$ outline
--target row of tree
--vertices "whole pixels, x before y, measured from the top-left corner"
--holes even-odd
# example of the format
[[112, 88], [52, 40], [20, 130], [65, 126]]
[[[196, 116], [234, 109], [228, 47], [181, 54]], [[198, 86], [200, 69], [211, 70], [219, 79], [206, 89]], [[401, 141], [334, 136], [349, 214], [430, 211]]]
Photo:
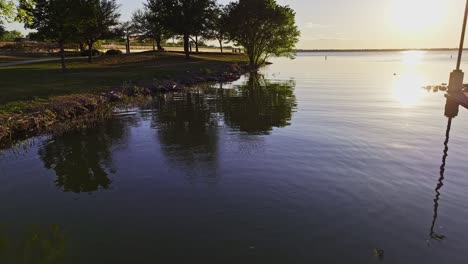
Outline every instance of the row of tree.
[[[134, 12], [131, 22], [119, 23], [119, 6], [115, 0], [18, 0], [16, 19], [25, 24], [26, 28], [37, 30], [38, 34], [45, 39], [57, 43], [60, 48], [62, 60], [62, 67], [65, 71], [64, 47], [66, 43], [86, 43], [90, 63], [92, 60], [93, 46], [98, 40], [110, 38], [117, 36], [125, 36], [127, 40], [127, 51], [129, 51], [129, 41], [131, 37], [138, 37], [142, 39], [151, 39], [155, 42], [154, 49], [163, 50], [162, 43], [172, 37], [177, 37], [183, 40], [185, 56], [190, 57], [190, 43], [194, 42], [197, 53], [199, 46], [200, 40], [218, 40], [222, 52], [223, 43], [232, 43], [237, 46], [243, 47], [247, 54], [252, 68], [257, 68], [265, 63], [266, 59], [271, 56], [294, 56], [294, 47], [298, 40], [300, 33], [295, 24], [295, 12], [287, 6], [278, 5], [275, 0], [240, 0], [224, 6], [217, 4], [215, 0], [147, 0], [143, 9]], [[12, 6], [8, 0], [0, 0], [0, 6], [3, 5], [11, 10]]]
[[35, 29], [41, 37], [57, 43], [60, 49], [62, 68], [65, 71], [65, 53], [64, 48], [66, 43], [74, 42], [87, 44], [88, 50], [89, 62], [92, 62], [93, 48], [94, 44], [99, 40], [112, 36], [114, 28], [119, 24], [118, 20], [120, 16], [118, 12], [118, 5], [115, 0], [20, 0], [18, 9], [19, 11], [17, 19], [25, 24], [26, 28]]

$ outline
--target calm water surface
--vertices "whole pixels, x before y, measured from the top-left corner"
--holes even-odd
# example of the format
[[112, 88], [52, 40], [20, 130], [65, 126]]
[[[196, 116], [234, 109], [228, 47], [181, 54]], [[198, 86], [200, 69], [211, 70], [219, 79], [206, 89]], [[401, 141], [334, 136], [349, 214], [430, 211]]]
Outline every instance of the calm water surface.
[[[350, 53], [324, 54], [300, 54], [295, 61], [279, 59], [263, 71], [265, 77], [245, 78], [233, 84], [216, 85], [158, 97], [147, 107], [115, 114], [114, 118], [96, 127], [59, 136], [37, 138], [29, 148], [4, 151], [0, 158], [0, 181], [1, 237], [17, 250], [6, 256], [10, 261], [19, 255], [38, 256], [62, 255], [67, 259], [63, 263], [221, 263], [379, 263], [373, 252], [375, 248], [384, 249], [386, 263], [466, 263], [468, 256], [468, 136], [468, 111], [463, 109], [453, 121], [447, 151], [445, 145], [448, 120], [444, 115], [445, 100], [442, 93], [427, 93], [420, 86], [446, 82], [455, 62], [448, 52], [403, 52], [399, 53]], [[37, 250], [34, 233], [38, 231], [42, 240], [52, 243], [52, 248]]]

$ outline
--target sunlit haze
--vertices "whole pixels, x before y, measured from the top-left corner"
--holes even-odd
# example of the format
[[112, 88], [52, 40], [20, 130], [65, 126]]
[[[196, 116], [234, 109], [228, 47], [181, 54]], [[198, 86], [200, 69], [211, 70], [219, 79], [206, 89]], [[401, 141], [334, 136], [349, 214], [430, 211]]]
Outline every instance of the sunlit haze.
[[[317, 0], [279, 0], [278, 3], [290, 5], [297, 13], [297, 19], [302, 35], [298, 48], [311, 49], [375, 49], [398, 48], [456, 48], [465, 4], [465, 0], [451, 0], [447, 1], [435, 0], [348, 0], [329, 0], [325, 1]], [[132, 12], [142, 6], [143, 0], [119, 0], [123, 14], [122, 19], [129, 19]], [[20, 25], [16, 24], [8, 27], [23, 30]], [[220, 3], [228, 3], [228, 0], [219, 0]]]

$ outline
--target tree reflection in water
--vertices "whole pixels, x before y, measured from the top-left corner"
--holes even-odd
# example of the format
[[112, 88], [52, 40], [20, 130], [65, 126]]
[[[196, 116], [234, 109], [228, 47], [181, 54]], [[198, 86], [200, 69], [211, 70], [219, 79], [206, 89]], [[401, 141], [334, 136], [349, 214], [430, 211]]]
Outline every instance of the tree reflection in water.
[[111, 181], [108, 175], [111, 170], [112, 164], [112, 152], [111, 148], [114, 143], [124, 138], [127, 125], [118, 120], [110, 120], [101, 125], [93, 128], [81, 129], [77, 131], [58, 136], [54, 136], [49, 143], [39, 150], [39, 155], [43, 161], [46, 168], [54, 170], [57, 176], [56, 185], [65, 192], [84, 193], [95, 192], [101, 188], [105, 189], [109, 189], [111, 185]]
[[[160, 94], [154, 100], [152, 115], [152, 127], [156, 129], [163, 152], [170, 162], [174, 162], [179, 166], [185, 166], [189, 171], [193, 172], [191, 176], [203, 175], [205, 179], [210, 177], [217, 180], [219, 137], [220, 129], [226, 125], [233, 129], [252, 135], [263, 135], [271, 133], [274, 127], [284, 127], [289, 125], [296, 105], [294, 94], [295, 83], [291, 81], [281, 82], [273, 82], [265, 80], [261, 75], [251, 75], [245, 83], [232, 89], [218, 89], [210, 87], [199, 87], [176, 93]], [[39, 155], [43, 161], [46, 168], [54, 170], [57, 176], [56, 183], [64, 192], [85, 193], [95, 192], [100, 189], [108, 189], [112, 186], [109, 174], [112, 170], [112, 147], [117, 141], [128, 140], [126, 134], [132, 123], [140, 123], [137, 117], [131, 117], [127, 119], [117, 118], [104, 122], [94, 127], [53, 137], [50, 142], [39, 150]]]
[[225, 124], [233, 129], [255, 135], [269, 134], [276, 127], [284, 127], [289, 125], [296, 105], [294, 90], [295, 85], [294, 81], [278, 82], [269, 82], [260, 75], [256, 74], [250, 76], [245, 83], [232, 89], [218, 89], [210, 87], [200, 87], [178, 93], [160, 95], [155, 100], [155, 113], [153, 117], [153, 126], [158, 132], [158, 137], [169, 160], [175, 161], [188, 167], [193, 171], [199, 169], [206, 174], [207, 165], [212, 173], [216, 172], [218, 153], [218, 140], [219, 129]]
[[218, 144], [218, 129], [216, 119], [212, 115], [215, 110], [215, 104], [207, 99], [204, 94], [192, 92], [184, 92], [161, 95], [155, 99], [155, 113], [153, 116], [153, 126], [157, 128], [159, 140], [166, 155], [170, 161], [175, 161], [183, 163], [183, 165], [190, 167], [192, 171], [199, 169], [206, 172], [206, 168], [198, 168], [202, 165], [206, 165], [211, 168], [215, 168], [216, 164]]
[[289, 125], [291, 120], [293, 111], [295, 110], [296, 104], [294, 93], [295, 81], [277, 82], [272, 82], [264, 79], [262, 75], [255, 74], [250, 76], [246, 83], [238, 88], [237, 92], [239, 92], [241, 96], [228, 96], [222, 98], [222, 108], [225, 120], [228, 125], [241, 131], [251, 134], [268, 134], [272, 131], [273, 127], [285, 127]]

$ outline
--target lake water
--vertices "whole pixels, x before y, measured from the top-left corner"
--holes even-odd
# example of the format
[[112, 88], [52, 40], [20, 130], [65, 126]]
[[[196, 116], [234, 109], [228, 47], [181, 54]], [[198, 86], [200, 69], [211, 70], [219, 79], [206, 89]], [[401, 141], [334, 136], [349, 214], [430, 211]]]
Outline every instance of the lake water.
[[[0, 240], [9, 244], [10, 253], [3, 252], [4, 258], [63, 256], [66, 260], [58, 263], [376, 263], [383, 261], [374, 255], [374, 249], [383, 249], [385, 263], [466, 263], [468, 256], [468, 136], [468, 110], [462, 109], [452, 123], [448, 148], [444, 145], [448, 120], [444, 115], [445, 99], [443, 93], [426, 92], [420, 86], [445, 83], [455, 64], [455, 52], [396, 52], [392, 53], [351, 53], [299, 54], [296, 60], [274, 59], [274, 64], [263, 70], [264, 77], [243, 78], [236, 83], [197, 88], [183, 93], [169, 94], [155, 98], [150, 106], [118, 113], [110, 120], [96, 127], [62, 135], [38, 138], [25, 149], [5, 150], [0, 157], [0, 208], [2, 212]], [[462, 66], [468, 70], [468, 60]]]

